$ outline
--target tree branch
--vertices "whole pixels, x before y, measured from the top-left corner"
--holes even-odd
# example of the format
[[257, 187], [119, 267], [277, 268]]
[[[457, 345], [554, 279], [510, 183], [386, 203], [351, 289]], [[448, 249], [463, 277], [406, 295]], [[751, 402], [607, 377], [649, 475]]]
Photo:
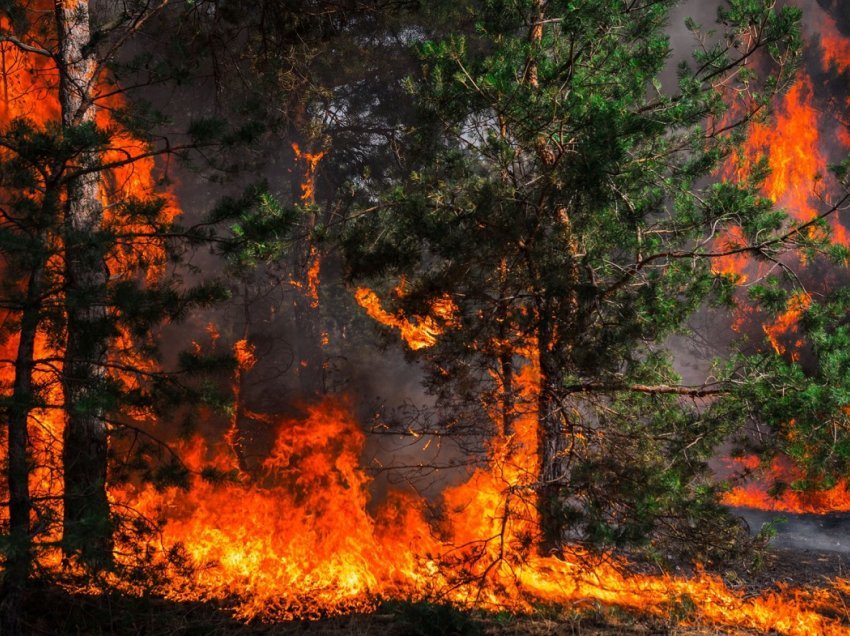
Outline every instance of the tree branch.
[[54, 54], [49, 50], [36, 46], [25, 43], [15, 36], [7, 34], [0, 34], [0, 42], [10, 42], [22, 51], [41, 55], [55, 60]]
[[593, 382], [569, 385], [565, 389], [570, 393], [594, 393], [617, 392], [630, 392], [661, 395], [679, 395], [696, 398], [728, 394], [729, 390], [725, 388], [712, 388], [708, 385], [698, 386], [663, 385], [625, 384], [613, 384]]

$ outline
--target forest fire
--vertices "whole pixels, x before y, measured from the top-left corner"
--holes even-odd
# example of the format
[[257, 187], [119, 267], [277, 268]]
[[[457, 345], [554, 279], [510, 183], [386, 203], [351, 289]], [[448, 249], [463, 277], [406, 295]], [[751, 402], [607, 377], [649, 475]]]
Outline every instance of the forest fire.
[[[277, 423], [278, 436], [258, 478], [251, 483], [211, 484], [198, 479], [187, 492], [174, 488], [160, 494], [152, 488], [138, 494], [133, 506], [147, 515], [164, 515], [163, 537], [166, 544], [180, 544], [195, 563], [206, 564], [189, 580], [178, 580], [168, 595], [176, 599], [229, 599], [239, 616], [248, 619], [316, 618], [340, 612], [367, 611], [386, 598], [436, 598], [467, 606], [528, 612], [540, 601], [581, 606], [597, 602], [662, 616], [684, 598], [695, 605], [692, 620], [704, 624], [795, 634], [844, 634], [846, 627], [819, 614], [819, 607], [840, 602], [834, 593], [785, 590], [753, 598], [728, 588], [719, 578], [701, 572], [691, 578], [629, 574], [626, 563], [590, 557], [578, 549], [562, 558], [535, 556], [530, 539], [537, 533], [532, 491], [536, 443], [533, 411], [518, 417], [515, 435], [492, 440], [490, 466], [475, 471], [464, 484], [448, 489], [442, 497], [443, 520], [435, 520], [431, 504], [408, 492], [392, 492], [370, 512], [369, 475], [359, 464], [365, 438], [345, 402], [330, 401], [305, 407], [304, 418]], [[225, 446], [211, 449], [199, 438], [183, 449], [184, 459], [198, 471], [211, 461], [221, 469], [235, 469], [234, 459]], [[522, 375], [526, 395], [534, 392], [535, 367], [528, 363]]]
[[[834, 144], [845, 153], [850, 144], [842, 126], [837, 130], [837, 142], [823, 138], [831, 119], [842, 120], [845, 105], [833, 102], [817, 105], [811, 76], [802, 75], [784, 96], [771, 125], [757, 124], [751, 127], [741, 156], [727, 169], [738, 178], [750, 177], [750, 168], [761, 158], [767, 159], [769, 171], [761, 193], [787, 210], [794, 219], [803, 224], [813, 221], [819, 215], [818, 208], [825, 199], [830, 153], [835, 153]], [[791, 486], [800, 481], [801, 474], [788, 459], [779, 456], [764, 466], [755, 455], [729, 461], [730, 465], [744, 469], [739, 479], [744, 480], [724, 495], [723, 500], [727, 505], [782, 512], [824, 514], [850, 510], [850, 492], [845, 478], [818, 490], [796, 490]], [[798, 362], [804, 342], [794, 336], [799, 321], [812, 302], [811, 294], [801, 291], [791, 296], [784, 312], [761, 326], [774, 352]], [[842, 72], [847, 68], [850, 51], [847, 38], [839, 33], [834, 19], [828, 14], [818, 16], [818, 37], [821, 53], [818, 61], [823, 72]], [[716, 270], [735, 277], [740, 285], [765, 276], [777, 263], [756, 263], [745, 254], [720, 258]], [[837, 245], [850, 245], [846, 228], [837, 215], [830, 219], [831, 241]], [[733, 326], [737, 332], [751, 318], [751, 308], [741, 308]], [[743, 237], [738, 233], [731, 242], [740, 246]], [[807, 229], [809, 235], [820, 231], [814, 226]]]
[[[285, 145], [297, 176], [287, 205], [272, 203], [270, 193], [227, 202], [187, 227], [174, 223], [183, 213], [165, 183], [160, 158], [181, 154], [129, 115], [130, 100], [105, 72], [122, 62], [111, 48], [102, 60], [89, 59], [108, 36], [89, 33], [88, 2], [22, 3], [41, 22], [35, 38], [1, 37], [0, 172], [5, 209], [0, 247], [10, 300], [4, 307], [1, 379], [7, 424], [2, 433], [3, 609], [16, 606], [34, 576], [71, 593], [105, 597], [111, 592], [183, 603], [208, 602], [245, 622], [310, 620], [375, 610], [387, 600], [443, 602], [462, 609], [531, 614], [551, 604], [578, 614], [601, 606], [702, 627], [802, 635], [850, 633], [849, 582], [836, 578], [820, 587], [777, 585], [753, 593], [692, 562], [679, 574], [636, 566], [618, 515], [638, 515], [646, 545], [664, 560], [647, 520], [681, 509], [720, 486], [691, 467], [691, 452], [709, 433], [676, 438], [680, 430], [704, 425], [699, 409], [722, 389], [676, 385], [652, 346], [688, 323], [672, 316], [692, 274], [661, 263], [686, 253], [661, 243], [696, 221], [656, 227], [652, 209], [663, 198], [644, 183], [599, 198], [614, 227], [585, 230], [579, 213], [583, 198], [557, 189], [600, 182], [592, 173], [646, 175], [645, 163], [657, 160], [658, 139], [627, 143], [609, 158], [601, 133], [587, 147], [547, 127], [568, 96], [547, 114], [535, 94], [553, 70], [525, 50], [545, 45], [547, 3], [534, 1], [529, 42], [509, 49], [524, 52], [515, 95], [532, 94], [528, 113], [497, 115], [483, 147], [505, 165], [467, 164], [456, 149], [395, 178], [390, 195], [369, 193], [351, 220], [346, 207], [373, 173], [365, 166], [342, 181], [347, 194], [328, 195], [317, 178], [327, 154]], [[466, 411], [435, 416], [436, 438], [467, 435], [456, 453], [468, 453], [438, 493], [422, 494], [412, 479], [384, 483], [369, 466], [365, 404], [353, 379], [343, 389], [291, 387], [303, 367], [348, 369], [347, 332], [364, 314], [404, 342], [408, 357], [446, 355], [457, 368], [440, 372], [457, 384], [428, 388], [428, 399], [457, 389]], [[767, 148], [771, 170], [762, 192], [803, 224], [818, 217], [813, 177], [827, 171], [812, 80], [803, 76], [783, 95], [774, 124], [754, 124], [746, 147], [726, 178], [744, 180]], [[795, 483], [799, 470], [787, 459], [735, 459], [743, 479], [721, 497], [726, 505], [810, 513], [850, 510], [846, 478], [820, 492], [770, 491], [772, 482]], [[553, 514], [575, 522], [579, 506], [597, 507], [591, 493], [555, 492], [610, 467], [611, 457], [581, 456], [576, 447], [624, 450], [643, 433], [633, 472], [619, 471], [617, 487], [641, 488], [647, 480], [658, 490], [610, 504], [615, 512], [593, 527], [601, 541], [573, 540], [562, 525], [557, 546], [548, 545], [546, 523]], [[806, 345], [798, 324], [819, 298], [798, 290], [778, 317], [759, 325], [770, 353], [800, 365]], [[413, 299], [404, 273], [387, 303], [375, 292], [393, 287], [374, 280], [374, 271], [398, 271], [416, 259], [470, 284]], [[775, 266], [736, 252], [707, 264], [703, 289], [720, 273], [748, 286]], [[209, 120], [190, 126], [191, 151], [226, 153], [263, 126], [220, 135]], [[401, 227], [366, 240], [332, 235], [331, 227], [386, 208]], [[300, 301], [287, 360], [270, 360], [273, 342], [292, 335], [262, 330]], [[259, 64], [249, 70], [294, 92], [314, 81], [302, 68], [271, 69]], [[238, 328], [209, 308], [256, 284], [261, 302], [246, 297]], [[833, 23], [821, 42], [824, 66], [841, 69], [849, 47]], [[349, 249], [369, 249], [402, 263], [357, 275]], [[306, 127], [315, 104], [334, 99], [334, 90], [316, 90], [309, 107], [297, 102], [287, 125]], [[316, 60], [300, 32], [288, 48], [269, 46], [263, 30], [257, 56], [272, 50]], [[614, 122], [609, 99], [592, 96], [569, 108], [600, 108], [585, 123]], [[228, 293], [187, 283], [204, 269], [222, 269]], [[747, 243], [743, 220], [720, 227], [728, 247]], [[560, 156], [589, 152], [581, 169], [558, 176]], [[582, 348], [614, 357], [596, 378]], [[159, 9], [146, 8], [126, 25], [128, 37], [141, 30]], [[333, 8], [317, 42], [357, 21], [338, 20]], [[643, 142], [652, 158], [611, 169]], [[486, 96], [502, 79], [484, 87], [456, 73], [458, 84]], [[415, 442], [405, 452], [423, 469], [428, 444]], [[382, 122], [362, 133], [374, 147], [389, 128]], [[0, 34], [16, 34], [24, 24], [3, 13]], [[597, 236], [612, 242], [596, 264], [580, 261], [598, 249]], [[281, 301], [257, 282], [262, 269], [282, 292]], [[408, 169], [392, 134], [388, 162]], [[192, 343], [185, 352], [157, 347], [171, 337]], [[447, 136], [467, 150], [467, 131], [457, 124]], [[185, 334], [206, 323], [209, 348]], [[191, 261], [199, 245], [209, 249], [211, 265]], [[328, 107], [328, 122], [361, 102], [349, 100], [344, 108]], [[636, 113], [646, 92], [643, 71], [636, 85]], [[629, 197], [652, 190], [650, 204], [635, 206]], [[198, 319], [172, 334], [162, 334], [190, 314]], [[473, 433], [452, 429], [470, 411]], [[278, 245], [300, 242], [286, 264]], [[459, 349], [439, 349], [458, 335], [469, 338]], [[524, 132], [526, 123], [544, 121], [545, 134]], [[324, 218], [320, 213], [330, 195], [342, 200]], [[626, 123], [627, 136], [659, 127]], [[843, 225], [830, 218], [836, 242], [845, 242]], [[603, 395], [576, 406], [573, 397], [595, 391]], [[427, 80], [450, 76], [425, 63]], [[619, 51], [621, 26], [613, 26], [610, 46]], [[89, 456], [72, 446], [82, 430]], [[318, 354], [303, 343], [321, 333]], [[425, 363], [410, 368], [425, 386]], [[377, 102], [367, 99], [359, 106], [372, 117]], [[706, 115], [701, 105], [689, 126], [698, 127]], [[387, 235], [402, 236], [402, 246], [381, 243]], [[442, 92], [427, 108], [444, 108]], [[490, 261], [505, 245], [516, 251]]]
[[[104, 254], [105, 262], [115, 281], [143, 278], [150, 283], [156, 282], [166, 268], [165, 238], [156, 236], [152, 229], [157, 223], [167, 223], [180, 212], [170, 194], [161, 192], [157, 181], [154, 157], [149, 155], [147, 146], [116, 123], [112, 114], [123, 107], [123, 98], [105, 81], [98, 87], [100, 108], [96, 113], [96, 126], [114, 131], [109, 141], [101, 150], [102, 178], [97, 193], [103, 211], [103, 230], [126, 238]], [[32, 509], [33, 521], [42, 531], [36, 543], [45, 546], [45, 562], [57, 566], [61, 556], [55, 548], [61, 532], [61, 513], [56, 504], [64, 492], [60, 469], [65, 420], [61, 411], [52, 406], [63, 402], [62, 375], [62, 351], [56, 335], [45, 328], [36, 331], [33, 356], [33, 385], [42, 393], [40, 402], [44, 407], [33, 409], [29, 416], [29, 441], [34, 462], [29, 477], [31, 500], [41, 503]], [[53, 60], [26, 52], [8, 43], [0, 43], [3, 67], [3, 97], [0, 103], [0, 125], [6, 127], [33, 124], [49, 127], [59, 119], [61, 110], [58, 98], [59, 73]], [[119, 330], [114, 339], [108, 373], [113, 380], [131, 386], [139, 377], [120, 371], [126, 365], [136, 365], [140, 369], [154, 369], [154, 363], [138, 352], [138, 343], [125, 331]], [[43, 280], [61, 278], [64, 267], [61, 236], [47, 232], [43, 238], [47, 246], [41, 276]], [[4, 342], [5, 360], [15, 360], [20, 341], [13, 336]], [[43, 303], [47, 305], [61, 301], [63, 291], [57, 287], [47, 287]], [[3, 386], [12, 385], [16, 369], [7, 364], [2, 372]], [[151, 206], [146, 216], [131, 210], [132, 201], [147, 201]], [[7, 145], [2, 152], [2, 160], [15, 162], [17, 149]], [[49, 191], [49, 184], [41, 182], [32, 185], [27, 194]], [[126, 414], [143, 422], [149, 415], [143, 409]], [[2, 196], [14, 202], [19, 193], [5, 189]], [[7, 17], [0, 19], [0, 29], [11, 28]]]

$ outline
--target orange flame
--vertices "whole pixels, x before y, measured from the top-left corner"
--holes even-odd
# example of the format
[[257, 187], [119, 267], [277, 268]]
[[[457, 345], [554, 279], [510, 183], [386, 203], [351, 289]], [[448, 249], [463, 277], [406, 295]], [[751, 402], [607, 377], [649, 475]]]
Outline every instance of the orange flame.
[[[712, 260], [712, 271], [716, 274], [722, 274], [729, 277], [738, 284], [745, 284], [748, 279], [747, 269], [750, 264], [750, 257], [744, 253], [730, 254]], [[739, 226], [733, 225], [726, 229], [722, 237], [715, 243], [721, 251], [728, 252], [747, 244], [743, 231]]]
[[[318, 165], [325, 155], [324, 151], [313, 153], [302, 152], [297, 142], [291, 144], [297, 162], [302, 162], [306, 164], [304, 174], [300, 185], [301, 191], [300, 201], [307, 206], [315, 202], [315, 182]], [[301, 281], [293, 279], [290, 284], [299, 289], [303, 289], [313, 309], [319, 308], [319, 286], [321, 263], [321, 256], [315, 245], [311, 244], [307, 258], [306, 277]]]
[[315, 194], [315, 181], [317, 168], [319, 163], [325, 155], [324, 151], [314, 153], [302, 152], [298, 143], [292, 143], [291, 146], [295, 154], [296, 160], [306, 162], [304, 178], [301, 184], [301, 201], [308, 204], [314, 202]]
[[315, 245], [311, 245], [309, 255], [309, 265], [306, 275], [306, 293], [310, 301], [310, 306], [314, 309], [318, 308], [319, 304], [319, 288], [321, 264], [321, 257]]
[[850, 41], [839, 33], [835, 20], [830, 16], [825, 14], [821, 16], [819, 27], [819, 34], [822, 53], [822, 64], [824, 69], [834, 69], [841, 73], [850, 67]]
[[249, 343], [247, 339], [241, 339], [234, 344], [234, 353], [239, 372], [246, 372], [251, 370], [256, 363], [255, 347]]
[[[763, 330], [776, 353], [782, 355], [788, 350], [788, 346], [782, 342], [783, 337], [797, 331], [797, 324], [801, 316], [811, 305], [811, 296], [804, 292], [798, 292], [789, 299], [786, 311], [781, 314], [773, 323], [764, 325]], [[799, 356], [798, 348], [803, 344], [799, 340], [793, 343], [793, 349], [790, 355], [793, 360], [797, 360]]]
[[[841, 621], [819, 614], [821, 606], [838, 607], [830, 592], [783, 589], [753, 598], [728, 588], [720, 579], [700, 572], [693, 578], [627, 574], [618, 558], [598, 559], [576, 549], [563, 559], [537, 556], [531, 551], [537, 531], [532, 485], [535, 479], [536, 420], [533, 403], [538, 370], [532, 360], [519, 373], [520, 395], [515, 433], [493, 439], [489, 464], [474, 471], [466, 482], [443, 493], [443, 521], [430, 522], [427, 503], [408, 492], [391, 491], [383, 502], [375, 504], [369, 496], [370, 479], [359, 463], [365, 438], [345, 403], [333, 399], [308, 407], [304, 418], [279, 421], [276, 440], [263, 466], [263, 477], [252, 483], [209, 484], [197, 478], [190, 492], [171, 489], [163, 495], [148, 487], [140, 492], [134, 504], [146, 514], [165, 516], [163, 536], [167, 544], [179, 541], [196, 563], [209, 564], [189, 580], [175, 583], [168, 593], [174, 599], [230, 599], [240, 617], [269, 619], [317, 617], [332, 613], [373, 610], [379, 598], [420, 598], [437, 595], [459, 605], [528, 611], [541, 601], [580, 606], [600, 602], [665, 617], [674, 603], [686, 598], [696, 608], [690, 620], [699, 623], [790, 634], [846, 634]], [[212, 459], [224, 469], [232, 465], [223, 450], [209, 449], [199, 438], [182, 451], [185, 458], [196, 470]]]
[[413, 323], [402, 313], [392, 314], [383, 309], [381, 302], [376, 293], [364, 286], [355, 290], [355, 299], [371, 318], [379, 323], [399, 330], [402, 338], [410, 349], [417, 350], [433, 346], [437, 341], [437, 337], [442, 334], [447, 326], [451, 326], [454, 322], [454, 317], [457, 312], [457, 307], [448, 295], [444, 296], [435, 300], [431, 303], [431, 309], [433, 316], [413, 316]]
[[792, 486], [799, 478], [799, 473], [787, 459], [775, 458], [761, 475], [759, 458], [752, 456], [733, 459], [732, 464], [743, 469], [746, 475], [753, 473], [757, 476], [749, 479], [747, 483], [735, 487], [723, 495], [723, 502], [728, 505], [770, 511], [779, 511], [802, 514], [821, 514], [825, 511], [838, 512], [850, 512], [850, 482], [846, 479], [842, 479], [828, 489], [812, 491], [802, 491], [789, 487], [775, 494], [770, 494], [770, 486], [777, 481]]
[[827, 174], [827, 161], [819, 148], [819, 114], [813, 103], [813, 88], [809, 77], [801, 77], [784, 96], [778, 107], [774, 120], [769, 123], [758, 123], [751, 127], [744, 154], [744, 162], [737, 167], [738, 177], [745, 178], [748, 164], [767, 154], [770, 172], [764, 183], [764, 194], [779, 205], [785, 207], [793, 218], [806, 222], [818, 215], [812, 201], [814, 177]]

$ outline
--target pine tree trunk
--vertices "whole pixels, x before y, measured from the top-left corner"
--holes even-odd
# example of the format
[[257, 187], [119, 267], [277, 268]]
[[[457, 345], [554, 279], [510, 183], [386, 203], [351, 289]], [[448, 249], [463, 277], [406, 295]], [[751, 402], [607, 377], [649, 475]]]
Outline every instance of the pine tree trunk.
[[566, 418], [558, 398], [563, 382], [563, 372], [557, 359], [552, 352], [553, 334], [552, 323], [548, 318], [542, 317], [538, 335], [538, 353], [540, 369], [540, 379], [538, 401], [538, 455], [540, 463], [538, 501], [541, 535], [540, 550], [544, 555], [561, 549], [564, 537], [564, 526], [561, 509], [568, 472], [568, 432], [565, 427]]
[[[292, 311], [295, 339], [294, 348], [295, 352], [299, 385], [302, 396], [308, 398], [325, 394], [324, 361], [324, 354], [321, 337], [320, 314], [316, 297], [312, 298], [308, 273], [315, 259], [321, 259], [322, 255], [313, 244], [311, 236], [299, 248], [294, 250], [293, 278], [300, 284], [292, 298]], [[315, 173], [311, 171], [308, 160], [304, 173], [297, 169], [293, 171], [291, 187], [293, 201], [298, 201], [308, 206], [315, 204], [315, 196], [313, 192], [305, 192], [303, 186], [306, 180], [315, 179]], [[307, 128], [307, 116], [304, 103], [300, 101], [294, 108], [293, 138], [300, 136], [299, 131]], [[310, 212], [305, 224], [305, 229], [309, 236], [315, 227], [317, 220], [314, 212]], [[308, 157], [312, 150], [310, 142], [305, 140], [299, 145]]]
[[[567, 428], [568, 420], [560, 400], [565, 374], [563, 363], [564, 356], [555, 355], [556, 350], [565, 348], [564, 343], [557, 341], [563, 337], [556, 327], [573, 322], [577, 308], [576, 285], [578, 281], [577, 263], [573, 258], [568, 274], [573, 289], [566, 301], [567, 315], [565, 320], [556, 321], [559, 303], [543, 291], [538, 318], [538, 357], [540, 368], [540, 379], [538, 401], [538, 455], [540, 463], [537, 504], [541, 530], [540, 553], [547, 554], [560, 551], [565, 538], [563, 507], [569, 472], [569, 445], [571, 432]], [[531, 48], [524, 73], [524, 81], [533, 88], [540, 87], [539, 68], [534, 49], [543, 41], [546, 10], [546, 0], [534, 0], [531, 7], [531, 22], [528, 39]], [[577, 249], [566, 210], [560, 209], [558, 213], [566, 249], [570, 255], [577, 254]], [[541, 164], [551, 166], [553, 161], [544, 137], [539, 137], [536, 148]]]
[[318, 322], [319, 318], [317, 309], [313, 307], [311, 299], [301, 290], [297, 290], [293, 296], [292, 305], [292, 313], [295, 330], [295, 351], [298, 367], [299, 388], [303, 397], [308, 398], [324, 394], [324, 384], [323, 355]]
[[[99, 196], [98, 152], [94, 149], [81, 152], [69, 170], [80, 173], [68, 180], [65, 225], [67, 336], [64, 365], [64, 390], [67, 415], [63, 456], [65, 485], [63, 545], [68, 553], [79, 553], [89, 565], [103, 566], [111, 562], [112, 536], [106, 487], [107, 455], [107, 431], [98, 395], [105, 373], [104, 367], [108, 345], [107, 316], [103, 296], [108, 276], [102, 243], [98, 235], [101, 228], [103, 211]], [[55, 11], [59, 49], [58, 62], [60, 74], [59, 96], [65, 130], [93, 124], [95, 119], [93, 97], [96, 62], [90, 36], [89, 4], [87, 0], [55, 0]]]
[[514, 374], [514, 368], [513, 361], [514, 353], [508, 328], [508, 269], [507, 260], [503, 257], [500, 262], [499, 270], [500, 290], [497, 317], [499, 328], [499, 351], [498, 358], [501, 383], [502, 435], [506, 437], [514, 434], [515, 407], [513, 382]]
[[557, 298], [545, 294], [539, 306], [538, 351], [540, 370], [540, 382], [538, 404], [538, 437], [540, 464], [540, 487], [538, 503], [542, 535], [541, 549], [545, 553], [559, 550], [566, 536], [564, 522], [563, 505], [568, 496], [570, 463], [574, 451], [575, 435], [562, 397], [567, 368], [573, 349], [572, 337], [580, 330], [578, 288], [580, 280], [579, 269], [579, 244], [572, 230], [571, 220], [565, 207], [556, 210], [564, 253], [570, 257], [564, 268], [568, 292]]
[[28, 434], [27, 424], [33, 405], [33, 378], [36, 335], [41, 316], [41, 282], [43, 274], [43, 264], [39, 262], [30, 274], [25, 302], [22, 313], [20, 335], [16, 357], [12, 400], [8, 412], [8, 453], [7, 476], [9, 491], [9, 503], [10, 545], [7, 553], [0, 604], [0, 633], [14, 635], [22, 633], [22, 601], [28, 584], [32, 558], [30, 527], [31, 502], [29, 489]]

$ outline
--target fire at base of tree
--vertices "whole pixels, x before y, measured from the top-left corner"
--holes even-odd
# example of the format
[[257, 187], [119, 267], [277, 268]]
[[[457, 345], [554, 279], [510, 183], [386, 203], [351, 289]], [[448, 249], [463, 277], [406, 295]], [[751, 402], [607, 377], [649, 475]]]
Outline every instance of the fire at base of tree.
[[[848, 207], [850, 16], [839, 2], [732, 0], [715, 4], [666, 0], [298, 1], [101, 2], [25, 0], [0, 6], [0, 391], [4, 426], [0, 430], [0, 633], [234, 633], [312, 628], [329, 633], [445, 634], [657, 631], [683, 633], [850, 634], [842, 514], [850, 510], [850, 323]], [[772, 513], [793, 515], [785, 526]]]

